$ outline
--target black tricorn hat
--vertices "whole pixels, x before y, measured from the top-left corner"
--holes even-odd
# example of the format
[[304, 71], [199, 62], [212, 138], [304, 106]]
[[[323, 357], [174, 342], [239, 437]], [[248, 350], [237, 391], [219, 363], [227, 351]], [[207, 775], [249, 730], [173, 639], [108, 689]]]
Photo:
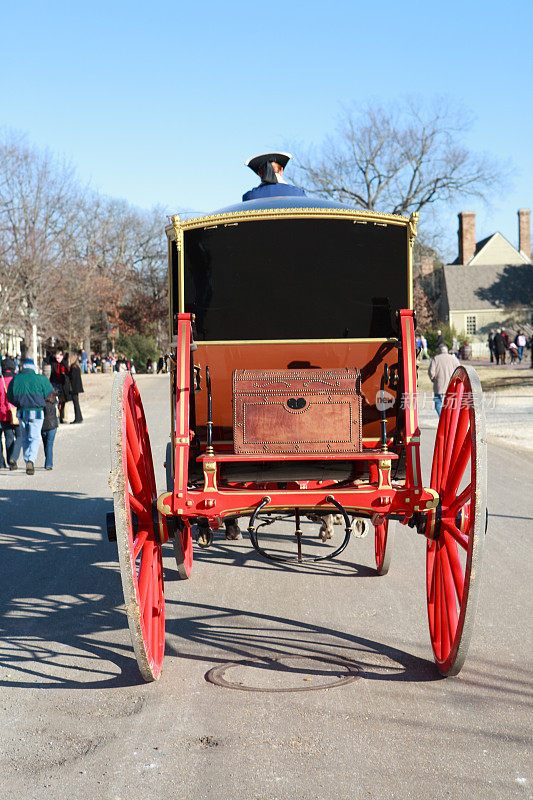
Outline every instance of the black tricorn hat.
[[251, 158], [244, 164], [249, 167], [256, 173], [268, 163], [275, 162], [279, 164], [284, 169], [291, 157], [291, 153], [271, 152], [258, 155]]

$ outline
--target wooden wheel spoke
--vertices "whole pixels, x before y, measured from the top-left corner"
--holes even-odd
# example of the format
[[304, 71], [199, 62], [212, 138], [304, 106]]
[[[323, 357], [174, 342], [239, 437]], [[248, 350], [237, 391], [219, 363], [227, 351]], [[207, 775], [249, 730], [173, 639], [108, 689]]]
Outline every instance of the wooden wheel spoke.
[[[139, 477], [143, 486], [149, 487], [152, 496], [156, 493], [152, 491], [152, 482], [150, 478], [150, 471], [147, 467], [145, 457], [139, 445], [139, 441], [135, 438], [135, 429], [131, 415], [127, 414], [126, 427], [128, 448], [131, 453]], [[144, 493], [146, 494], [146, 489]]]
[[137, 558], [138, 554], [145, 543], [150, 534], [150, 532], [146, 530], [142, 530], [138, 532], [138, 533], [134, 541], [134, 548], [133, 550], [134, 558]]
[[442, 620], [441, 609], [441, 596], [440, 583], [438, 579], [440, 570], [440, 554], [437, 548], [435, 555], [435, 583], [434, 587], [435, 601], [435, 626], [434, 635], [437, 652], [439, 659], [442, 651], [442, 631], [441, 624]]
[[157, 495], [150, 444], [140, 397], [137, 391], [132, 401], [128, 405], [128, 409], [137, 432], [136, 442], [138, 442], [139, 460], [142, 461], [144, 472], [152, 497]]
[[455, 523], [447, 519], [442, 519], [441, 524], [447, 533], [466, 551], [468, 548], [468, 536], [466, 535], [458, 529]]
[[474, 486], [471, 482], [456, 498], [450, 506], [443, 511], [443, 515], [455, 521], [456, 516], [466, 503], [472, 500]]
[[153, 540], [147, 540], [142, 552], [138, 578], [139, 596], [141, 607], [143, 607], [145, 603], [152, 575], [151, 574], [150, 565], [153, 546]]
[[145, 639], [147, 645], [150, 649], [153, 656], [153, 630], [154, 626], [153, 611], [153, 597], [154, 593], [153, 572], [150, 568], [150, 579], [147, 584], [147, 592], [145, 602], [142, 608], [142, 618], [146, 630]]
[[464, 388], [461, 383], [456, 394], [446, 398], [453, 402], [452, 406], [448, 409], [449, 417], [446, 434], [446, 446], [444, 452], [444, 458], [440, 484], [442, 488], [446, 483], [451, 461], [458, 426], [459, 418], [462, 408], [461, 404], [462, 402]]
[[441, 643], [443, 652], [447, 652], [450, 647], [450, 625], [448, 616], [447, 601], [445, 590], [443, 571], [442, 558], [439, 558], [439, 578], [438, 582], [439, 586], [441, 619], [440, 621], [441, 639]]
[[460, 605], [463, 599], [464, 575], [456, 543], [444, 530], [444, 538], [446, 553], [448, 559], [456, 593]]
[[447, 622], [450, 635], [450, 646], [454, 638], [457, 627], [458, 620], [457, 605], [457, 596], [458, 598], [457, 588], [453, 576], [447, 548], [444, 543], [441, 547], [441, 554], [442, 576], [446, 606]]
[[[153, 597], [151, 612], [152, 633], [150, 641], [151, 641], [152, 652], [155, 654], [157, 650], [159, 637], [160, 598]], [[152, 562], [152, 585], [157, 585], [159, 581], [159, 573], [160, 565], [157, 551], [155, 549], [154, 552]]]
[[442, 498], [445, 505], [452, 499], [456, 497], [458, 488], [462, 480], [471, 457], [472, 453], [472, 445], [469, 437], [465, 437], [458, 456], [452, 469], [449, 473], [446, 486], [442, 494]]
[[130, 492], [128, 492], [128, 496], [130, 508], [137, 516], [141, 520], [149, 521], [151, 524], [151, 514], [143, 504]]

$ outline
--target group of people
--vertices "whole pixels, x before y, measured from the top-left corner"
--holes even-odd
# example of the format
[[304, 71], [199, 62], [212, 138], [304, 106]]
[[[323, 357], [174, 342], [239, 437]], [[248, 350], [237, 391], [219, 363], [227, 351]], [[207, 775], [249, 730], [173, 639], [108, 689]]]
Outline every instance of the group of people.
[[122, 354], [115, 354], [115, 352], [110, 352], [106, 355], [93, 354], [89, 357], [84, 349], [82, 349], [79, 357], [82, 373], [86, 374], [91, 373], [97, 373], [107, 371], [114, 372], [128, 370], [135, 374], [135, 367], [132, 361]]
[[488, 336], [488, 345], [490, 353], [490, 362], [499, 365], [505, 364], [507, 353], [509, 353], [511, 364], [521, 363], [527, 342], [526, 336], [520, 328], [512, 341], [508, 333], [505, 329], [498, 328], [497, 330], [491, 329]]
[[82, 381], [80, 359], [78, 354], [65, 353], [60, 348], [49, 357], [50, 373], [50, 380], [57, 397], [60, 423], [65, 424], [66, 404], [72, 401], [74, 412], [74, 419], [72, 424], [80, 424], [83, 420], [79, 399], [79, 395], [84, 392]]
[[73, 424], [84, 422], [78, 397], [83, 391], [79, 358], [77, 354], [69, 356], [59, 348], [48, 360], [43, 370], [49, 375], [39, 373], [32, 358], [17, 359], [8, 355], [1, 361], [0, 390], [0, 468], [18, 469], [18, 461], [22, 450], [27, 474], [33, 475], [41, 441], [43, 445], [46, 470], [53, 470], [53, 450], [55, 437], [59, 425], [66, 422], [66, 404], [72, 401], [74, 410]]
[[[161, 354], [157, 361], [156, 370], [157, 374], [166, 373], [168, 372], [168, 362], [169, 356], [165, 354]], [[152, 359], [148, 357], [146, 364], [146, 372], [150, 374], [154, 374], [154, 365]]]
[[16, 362], [7, 356], [1, 363], [2, 374], [0, 380], [0, 425], [5, 441], [6, 457], [4, 457], [2, 442], [0, 440], [0, 467], [14, 470], [18, 468], [18, 459], [22, 448], [27, 475], [34, 475], [35, 463], [42, 440], [45, 453], [45, 468], [49, 470], [53, 469], [53, 443], [58, 422], [56, 410], [57, 396], [51, 383], [46, 376], [38, 373], [36, 365], [31, 358], [24, 358], [20, 364], [18, 372]]

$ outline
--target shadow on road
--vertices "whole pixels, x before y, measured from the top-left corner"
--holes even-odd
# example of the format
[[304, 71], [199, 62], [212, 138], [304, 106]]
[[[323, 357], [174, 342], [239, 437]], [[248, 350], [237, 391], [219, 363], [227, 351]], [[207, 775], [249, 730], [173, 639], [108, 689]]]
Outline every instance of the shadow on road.
[[441, 679], [433, 663], [377, 641], [292, 618], [228, 607], [221, 607], [207, 604], [169, 601], [179, 617], [167, 619], [167, 631], [171, 636], [181, 639], [183, 643], [167, 642], [167, 653], [198, 661], [204, 661], [206, 665], [262, 658], [268, 668], [272, 659], [282, 656], [320, 658], [336, 657], [357, 664], [362, 678], [383, 681], [433, 681]]
[[125, 628], [127, 621], [119, 605], [123, 602], [115, 546], [103, 540], [102, 527], [106, 512], [112, 510], [111, 501], [74, 492], [58, 492], [1, 489], [0, 496], [2, 515], [0, 538], [2, 549], [2, 579], [0, 583], [0, 666], [0, 685], [41, 688], [83, 688], [128, 685], [142, 682], [127, 642], [123, 647], [107, 639], [106, 633]]
[[[0, 661], [0, 685], [49, 689], [72, 688], [84, 689], [142, 685], [128, 635], [115, 545], [103, 538], [102, 525], [106, 512], [111, 510], [111, 501], [74, 492], [0, 490], [0, 501], [3, 513], [0, 534], [2, 549], [2, 578], [0, 582], [0, 631], [2, 638]], [[218, 663], [253, 658], [267, 661], [280, 655], [335, 656], [356, 662], [366, 680], [426, 682], [440, 680], [433, 663], [374, 640], [291, 617], [289, 602], [286, 616], [278, 616], [234, 605], [230, 607], [197, 601], [187, 602], [177, 601], [170, 582], [177, 576], [169, 558], [164, 558], [167, 583], [167, 655], [205, 663], [206, 670]], [[252, 568], [279, 569], [277, 564], [262, 564], [244, 543], [221, 545], [206, 551], [195, 551], [196, 562], [215, 561], [221, 568], [242, 564]], [[505, 694], [523, 692], [521, 676], [512, 677], [505, 665], [493, 665], [493, 680], [489, 691]], [[340, 561], [319, 565], [336, 579], [340, 575], [366, 577], [374, 570], [352, 563]], [[183, 581], [179, 586], [185, 595], [189, 584]], [[469, 683], [475, 689], [477, 678], [472, 673]], [[295, 569], [294, 565], [281, 565], [285, 569]]]

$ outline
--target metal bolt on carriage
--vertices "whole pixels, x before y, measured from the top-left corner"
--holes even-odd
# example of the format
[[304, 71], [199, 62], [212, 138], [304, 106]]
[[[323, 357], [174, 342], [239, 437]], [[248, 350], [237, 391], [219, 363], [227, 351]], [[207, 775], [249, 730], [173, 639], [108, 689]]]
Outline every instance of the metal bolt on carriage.
[[[339, 203], [303, 197], [284, 197], [244, 202], [204, 217], [186, 220], [173, 216], [168, 227], [171, 425], [165, 458], [167, 485], [164, 493], [157, 493], [149, 437], [139, 390], [130, 372], [115, 375], [111, 408], [111, 485], [115, 512], [108, 516], [108, 537], [116, 538], [127, 617], [136, 658], [143, 677], [150, 682], [160, 676], [165, 646], [165, 618], [162, 547], [172, 540], [180, 579], [191, 577], [194, 531], [203, 547], [211, 544], [213, 531], [246, 517], [251, 544], [261, 556], [275, 560], [333, 559], [347, 547], [356, 523], [364, 520], [374, 531], [376, 573], [383, 576], [389, 569], [392, 536], [423, 535], [426, 539], [426, 594], [430, 637], [437, 669], [444, 675], [456, 675], [464, 664], [474, 621], [486, 524], [486, 442], [481, 383], [473, 367], [459, 366], [450, 380], [437, 429], [429, 487], [422, 479], [417, 408], [417, 370], [412, 283], [412, 249], [418, 218], [350, 210]], [[318, 520], [341, 514], [345, 532], [341, 544], [324, 543], [321, 554], [304, 555], [301, 516]], [[270, 551], [260, 543], [260, 527], [282, 513], [295, 517], [294, 555]]]

